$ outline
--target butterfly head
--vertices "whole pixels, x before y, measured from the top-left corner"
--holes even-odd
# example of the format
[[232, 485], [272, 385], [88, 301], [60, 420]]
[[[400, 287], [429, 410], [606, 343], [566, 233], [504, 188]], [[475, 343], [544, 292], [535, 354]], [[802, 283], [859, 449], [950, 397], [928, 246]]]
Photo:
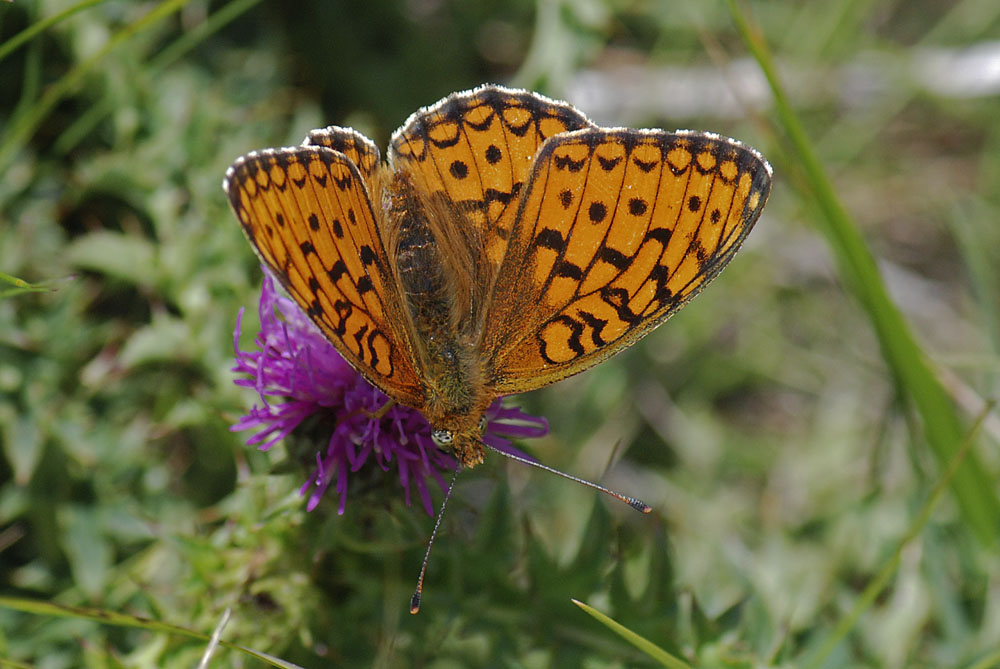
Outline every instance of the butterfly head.
[[488, 424], [488, 420], [485, 415], [480, 417], [477, 427], [471, 429], [452, 429], [441, 427], [432, 428], [431, 433], [432, 440], [438, 448], [455, 456], [464, 468], [471, 468], [481, 463], [484, 456], [484, 449], [480, 442]]

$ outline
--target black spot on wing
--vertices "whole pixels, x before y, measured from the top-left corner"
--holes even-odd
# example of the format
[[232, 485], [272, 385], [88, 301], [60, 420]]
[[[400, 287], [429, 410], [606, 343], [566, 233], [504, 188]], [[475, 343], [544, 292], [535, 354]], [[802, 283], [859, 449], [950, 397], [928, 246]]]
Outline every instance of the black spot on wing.
[[[570, 335], [566, 341], [567, 345], [577, 358], [584, 354], [585, 350], [581, 341], [581, 336], [584, 329], [584, 324], [566, 315], [560, 315], [548, 321], [546, 325], [557, 324], [565, 325], [570, 331]], [[559, 363], [548, 355], [547, 348], [547, 342], [541, 334], [545, 332], [546, 328], [542, 328], [537, 335], [539, 346], [539, 351], [542, 358], [551, 364], [557, 364]]]
[[641, 160], [637, 157], [633, 156], [632, 161], [642, 172], [648, 173], [652, 171], [659, 163], [656, 161], [649, 161], [649, 162]]
[[506, 205], [511, 201], [513, 194], [493, 188], [486, 188], [483, 199], [486, 204], [496, 201]]
[[578, 281], [583, 278], [583, 272], [581, 268], [573, 263], [566, 261], [561, 261], [555, 269], [555, 277], [570, 278]]
[[549, 228], [543, 228], [534, 239], [537, 246], [554, 250], [558, 252], [563, 252], [566, 246], [566, 242], [560, 233], [556, 230]]
[[580, 172], [586, 164], [587, 160], [586, 157], [575, 161], [568, 156], [554, 156], [553, 162], [558, 170], [567, 170], [571, 172]]
[[344, 191], [348, 189], [351, 185], [353, 181], [352, 177], [349, 171], [340, 179], [334, 177], [334, 181], [339, 189], [339, 190]]
[[364, 266], [370, 266], [376, 263], [377, 259], [377, 256], [369, 245], [362, 245], [359, 250], [360, 258]]
[[[436, 138], [431, 136], [429, 131], [424, 127], [421, 135], [432, 143], [436, 147], [440, 149], [453, 147], [458, 144], [462, 136], [461, 131], [459, 133], [456, 125], [456, 131], [453, 137]], [[447, 118], [434, 124], [436, 126], [442, 123], [447, 123], [451, 124], [455, 122], [452, 118]]]
[[476, 131], [483, 132], [489, 129], [492, 124], [495, 117], [495, 112], [487, 115], [482, 121], [474, 122], [470, 116], [464, 116], [462, 121]]
[[334, 306], [334, 311], [338, 318], [338, 321], [333, 329], [338, 336], [343, 337], [346, 332], [346, 326], [348, 318], [353, 314], [353, 306], [346, 300], [340, 299], [335, 301]]
[[373, 328], [367, 339], [367, 348], [369, 355], [370, 366], [377, 369], [381, 361], [377, 353], [378, 349], [377, 343], [381, 343], [382, 346], [390, 352], [387, 361], [390, 366], [387, 376], [391, 377], [394, 373], [392, 366], [392, 349], [389, 341], [381, 331]]
[[327, 273], [331, 281], [335, 283], [347, 273], [347, 269], [346, 265], [342, 259], [338, 259]]
[[[308, 173], [308, 168], [305, 174], [301, 177], [292, 179], [293, 184], [299, 189], [304, 188], [306, 181]], [[306, 166], [303, 164], [304, 168]]]
[[467, 177], [469, 172], [468, 167], [464, 161], [456, 160], [451, 163], [449, 170], [452, 175], [457, 179], [461, 180]]
[[325, 312], [323, 307], [318, 298], [314, 298], [306, 310], [306, 314], [314, 318], [318, 318], [323, 316]]
[[619, 318], [626, 323], [633, 324], [637, 322], [641, 319], [641, 315], [636, 314], [628, 307], [629, 295], [627, 290], [623, 288], [616, 288], [609, 286], [605, 286], [600, 289], [600, 293], [601, 297], [605, 303], [614, 308]]
[[610, 247], [602, 246], [597, 255], [597, 260], [610, 264], [620, 271], [626, 269], [630, 262], [630, 258], [619, 251]]
[[607, 207], [603, 202], [595, 201], [589, 205], [588, 215], [591, 222], [596, 223], [603, 221], [607, 214]]
[[620, 162], [623, 157], [619, 156], [612, 158], [606, 158], [602, 156], [598, 155], [598, 161], [601, 167], [605, 171], [610, 171], [614, 169]]
[[654, 240], [660, 243], [664, 247], [666, 247], [672, 235], [672, 231], [664, 227], [657, 227], [649, 230], [645, 236], [644, 240]]
[[609, 322], [605, 319], [596, 318], [593, 314], [583, 311], [579, 311], [579, 316], [591, 330], [591, 339], [593, 344], [598, 347], [604, 346], [607, 342], [603, 339], [603, 329]]

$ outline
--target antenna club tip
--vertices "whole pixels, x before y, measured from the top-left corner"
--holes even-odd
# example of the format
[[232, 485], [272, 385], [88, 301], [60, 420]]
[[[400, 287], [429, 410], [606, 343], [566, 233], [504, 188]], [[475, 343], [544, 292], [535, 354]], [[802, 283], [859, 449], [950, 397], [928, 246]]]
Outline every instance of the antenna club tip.
[[410, 614], [415, 615], [419, 612], [421, 604], [421, 593], [417, 592], [411, 598], [409, 610]]
[[631, 507], [639, 511], [644, 514], [648, 514], [652, 512], [652, 507], [646, 504], [640, 500], [634, 499], [629, 499], [628, 502]]

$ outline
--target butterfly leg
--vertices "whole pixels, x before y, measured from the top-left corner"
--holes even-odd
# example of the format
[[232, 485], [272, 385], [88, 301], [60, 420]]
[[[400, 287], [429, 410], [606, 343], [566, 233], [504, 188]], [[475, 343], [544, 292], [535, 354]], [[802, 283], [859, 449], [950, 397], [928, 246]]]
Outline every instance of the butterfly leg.
[[373, 412], [368, 411], [364, 409], [357, 409], [340, 415], [336, 421], [335, 426], [339, 426], [344, 421], [352, 417], [363, 415], [372, 420], [381, 420], [392, 407], [396, 405], [396, 400], [388, 399], [380, 408]]
[[389, 409], [396, 405], [396, 400], [388, 399], [385, 404], [380, 407], [377, 411], [373, 412], [365, 412], [371, 419], [380, 420], [385, 416]]

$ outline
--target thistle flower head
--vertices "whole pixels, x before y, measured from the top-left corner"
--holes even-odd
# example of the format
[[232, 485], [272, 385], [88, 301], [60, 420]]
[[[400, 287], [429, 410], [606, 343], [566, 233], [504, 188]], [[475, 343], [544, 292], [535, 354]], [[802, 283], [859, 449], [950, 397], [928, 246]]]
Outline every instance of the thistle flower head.
[[[417, 410], [396, 404], [381, 412], [390, 399], [356, 372], [292, 300], [279, 294], [266, 270], [259, 305], [260, 329], [255, 338], [256, 350], [240, 350], [243, 310], [239, 312], [234, 337], [236, 385], [254, 389], [260, 400], [230, 428], [234, 431], [253, 430], [247, 443], [265, 451], [288, 436], [300, 436], [305, 420], [315, 417], [323, 418], [315, 424], [332, 427], [316, 441], [315, 464], [300, 493], [308, 496], [307, 509], [315, 509], [328, 487], [334, 485], [339, 497], [338, 513], [344, 513], [350, 475], [370, 466], [396, 473], [409, 506], [414, 488], [428, 514], [434, 512], [427, 481], [433, 478], [443, 489], [447, 484], [442, 472], [453, 472], [458, 462], [433, 444], [429, 423]], [[527, 458], [509, 440], [542, 436], [549, 430], [546, 420], [503, 405], [499, 399], [488, 408], [483, 442], [497, 449]]]

